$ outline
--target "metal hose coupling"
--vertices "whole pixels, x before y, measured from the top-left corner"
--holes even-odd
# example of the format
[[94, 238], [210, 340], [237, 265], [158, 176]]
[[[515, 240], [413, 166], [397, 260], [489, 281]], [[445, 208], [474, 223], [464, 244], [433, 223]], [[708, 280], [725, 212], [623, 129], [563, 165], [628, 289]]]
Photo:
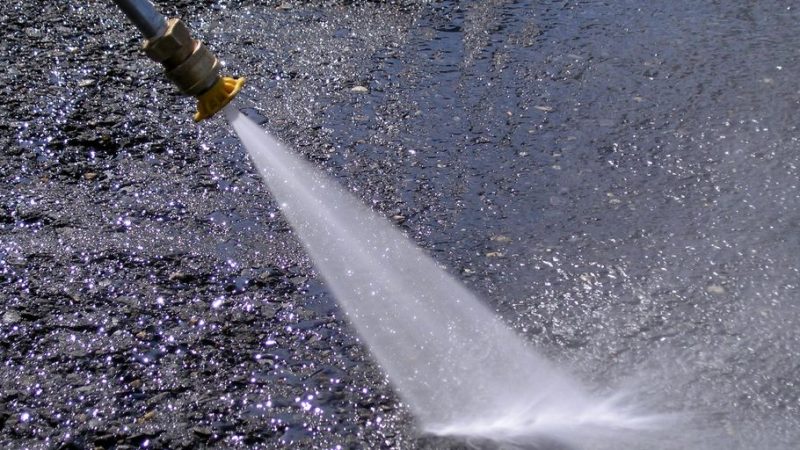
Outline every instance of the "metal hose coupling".
[[164, 66], [167, 77], [175, 83], [183, 94], [194, 96], [198, 99], [197, 111], [194, 116], [195, 122], [211, 117], [229, 103], [241, 89], [244, 83], [244, 78], [220, 77], [220, 61], [201, 41], [192, 39], [190, 31], [180, 19], [169, 19], [163, 33], [145, 40], [143, 48], [148, 57]]

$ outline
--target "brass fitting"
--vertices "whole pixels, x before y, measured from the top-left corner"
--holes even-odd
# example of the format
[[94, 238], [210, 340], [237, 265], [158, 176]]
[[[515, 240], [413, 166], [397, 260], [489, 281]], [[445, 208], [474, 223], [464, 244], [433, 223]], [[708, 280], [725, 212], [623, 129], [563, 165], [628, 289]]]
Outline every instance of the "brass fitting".
[[198, 121], [212, 116], [230, 102], [243, 86], [244, 78], [234, 79], [220, 76], [220, 62], [201, 41], [192, 39], [190, 31], [180, 19], [169, 19], [165, 30], [161, 35], [146, 40], [143, 46], [144, 52], [148, 57], [164, 66], [167, 77], [177, 85], [181, 92], [198, 98], [197, 112], [194, 118]]
[[165, 32], [160, 36], [145, 41], [144, 50], [148, 57], [164, 65], [167, 77], [174, 82], [183, 93], [187, 95], [198, 96], [212, 87], [219, 77], [220, 64], [218, 60], [207, 48], [202, 42], [192, 39], [190, 32], [183, 22], [178, 19], [170, 19]]

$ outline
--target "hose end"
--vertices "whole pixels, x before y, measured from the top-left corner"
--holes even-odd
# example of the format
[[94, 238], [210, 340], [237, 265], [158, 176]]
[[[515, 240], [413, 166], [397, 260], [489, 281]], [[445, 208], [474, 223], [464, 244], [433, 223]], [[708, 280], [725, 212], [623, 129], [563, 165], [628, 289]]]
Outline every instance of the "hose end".
[[197, 111], [194, 116], [194, 121], [197, 122], [211, 117], [225, 107], [241, 90], [245, 82], [245, 78], [219, 77], [213, 86], [203, 93], [197, 96], [198, 102], [197, 107]]
[[244, 78], [237, 79], [219, 76], [221, 64], [215, 55], [200, 41], [193, 39], [187, 26], [180, 19], [170, 19], [164, 32], [158, 36], [148, 39], [144, 44], [144, 51], [153, 60], [160, 63], [164, 66], [167, 77], [174, 82], [183, 94], [193, 96], [198, 99], [197, 111], [194, 117], [195, 122], [211, 117], [229, 103], [241, 89], [244, 83]]

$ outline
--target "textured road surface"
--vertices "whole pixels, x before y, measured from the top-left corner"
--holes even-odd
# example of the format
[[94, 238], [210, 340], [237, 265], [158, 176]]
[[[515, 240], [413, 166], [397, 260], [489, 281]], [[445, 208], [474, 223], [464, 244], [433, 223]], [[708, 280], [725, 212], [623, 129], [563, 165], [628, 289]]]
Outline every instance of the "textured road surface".
[[[798, 99], [800, 13], [788, 2], [611, 2], [489, 0], [470, 2], [268, 2], [232, 1], [162, 2], [166, 14], [180, 16], [226, 61], [228, 72], [250, 77], [239, 104], [248, 114], [389, 217], [483, 297], [524, 337], [598, 391], [636, 386], [642, 400], [660, 411], [693, 411], [694, 426], [675, 435], [696, 435], [698, 448], [793, 448], [800, 439], [800, 359], [799, 350], [800, 226]], [[460, 448], [465, 442], [418, 435], [409, 414], [341, 316], [222, 117], [193, 125], [191, 101], [177, 95], [156, 66], [140, 54], [140, 37], [108, 1], [18, 2], [0, 10], [2, 77], [0, 109], [0, 443], [3, 448], [195, 448], [200, 446], [286, 448]]]

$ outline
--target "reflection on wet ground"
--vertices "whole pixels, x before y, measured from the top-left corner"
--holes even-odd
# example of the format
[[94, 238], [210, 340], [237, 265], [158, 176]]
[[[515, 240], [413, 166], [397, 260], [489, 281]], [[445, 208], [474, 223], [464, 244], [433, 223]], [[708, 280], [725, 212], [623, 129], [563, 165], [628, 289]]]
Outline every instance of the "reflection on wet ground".
[[[249, 113], [388, 217], [475, 290], [521, 334], [598, 390], [632, 385], [659, 410], [694, 410], [708, 436], [704, 448], [790, 448], [798, 439], [798, 262], [797, 39], [798, 12], [792, 5], [772, 0], [725, 5], [691, 0], [654, 2], [490, 1], [481, 2], [284, 4], [277, 9], [250, 1], [176, 2], [165, 7], [185, 17], [227, 60], [229, 68], [249, 75]], [[108, 4], [16, 2], [0, 15], [8, 34], [0, 49], [8, 74], [29, 84], [2, 86], [0, 221], [1, 353], [0, 444], [192, 447], [208, 442], [223, 446], [464, 447], [461, 441], [417, 436], [408, 415], [339, 313], [224, 122], [190, 126], [189, 107], [137, 50], [137, 36]]]

